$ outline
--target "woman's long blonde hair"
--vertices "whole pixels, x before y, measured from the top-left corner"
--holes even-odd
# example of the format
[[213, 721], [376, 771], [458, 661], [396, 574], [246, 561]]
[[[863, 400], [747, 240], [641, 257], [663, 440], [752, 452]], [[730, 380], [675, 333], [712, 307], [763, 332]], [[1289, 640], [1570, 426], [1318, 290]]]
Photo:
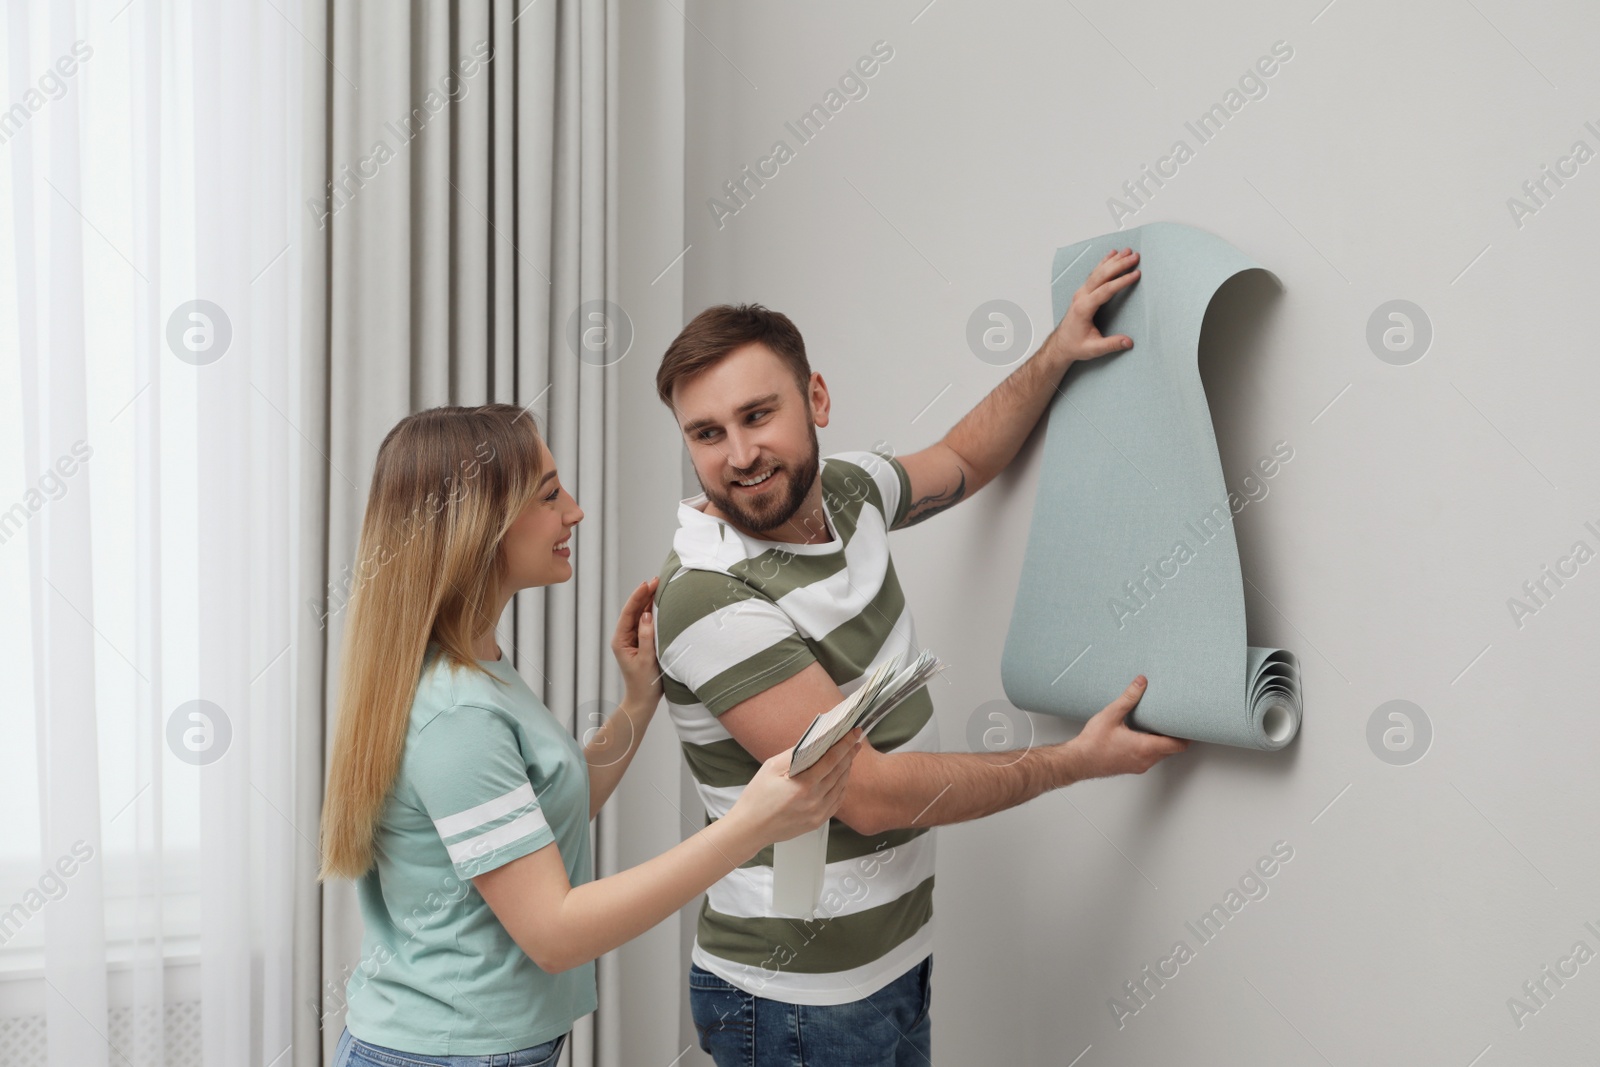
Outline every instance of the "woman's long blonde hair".
[[373, 865], [375, 833], [401, 762], [413, 699], [430, 639], [453, 664], [482, 671], [473, 650], [475, 638], [498, 620], [491, 618], [504, 568], [499, 546], [507, 529], [534, 495], [543, 473], [539, 430], [524, 408], [492, 403], [481, 407], [437, 407], [406, 416], [389, 432], [378, 451], [361, 533], [342, 651], [335, 734], [321, 828], [321, 878], [361, 878]]

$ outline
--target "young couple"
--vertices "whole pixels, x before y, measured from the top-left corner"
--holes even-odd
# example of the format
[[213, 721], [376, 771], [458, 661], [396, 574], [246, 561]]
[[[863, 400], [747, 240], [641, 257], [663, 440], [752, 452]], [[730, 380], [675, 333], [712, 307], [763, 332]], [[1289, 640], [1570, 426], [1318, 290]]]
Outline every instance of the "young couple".
[[[838, 702], [892, 655], [917, 651], [913, 622], [894, 570], [886, 537], [971, 497], [1014, 458], [1071, 363], [1132, 347], [1126, 336], [1102, 337], [1092, 319], [1104, 302], [1138, 278], [1135, 252], [1108, 253], [1043, 346], [937, 443], [899, 459], [852, 451], [820, 457], [815, 428], [828, 425], [830, 397], [790, 319], [756, 305], [710, 307], [688, 324], [664, 354], [657, 391], [673, 415], [704, 492], [679, 504], [679, 527], [661, 573], [633, 589], [611, 641], [626, 688], [620, 708], [582, 748], [522, 680], [497, 645], [494, 626], [515, 591], [570, 579], [570, 533], [582, 518], [531, 418], [513, 405], [430, 409], [400, 420], [379, 449], [360, 541], [360, 577], [350, 605], [323, 828], [324, 876], [356, 878], [366, 933], [335, 1065], [554, 1065], [574, 1021], [596, 1007], [593, 961], [704, 894], [688, 983], [700, 1045], [720, 1064], [904, 1065], [928, 1063], [934, 826], [981, 817], [1082, 779], [1142, 771], [1189, 743], [1131, 729], [1123, 721], [1144, 693], [1140, 675], [1069, 742], [1002, 754], [939, 752], [931, 695], [922, 689], [876, 726], [869, 744], [854, 730], [805, 773], [786, 777], [787, 754], [812, 718]], [[594, 880], [587, 825], [621, 780], [663, 694], [710, 822], [664, 854], [613, 876]], [[772, 912], [772, 846], [833, 819], [819, 913], [803, 921]]]

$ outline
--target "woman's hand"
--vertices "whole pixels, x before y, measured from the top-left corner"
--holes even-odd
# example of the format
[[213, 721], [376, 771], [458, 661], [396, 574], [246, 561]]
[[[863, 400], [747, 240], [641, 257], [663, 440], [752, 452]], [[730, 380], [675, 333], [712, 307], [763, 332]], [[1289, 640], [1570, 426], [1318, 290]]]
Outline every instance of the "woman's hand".
[[655, 647], [655, 620], [651, 606], [654, 593], [659, 583], [659, 577], [653, 577], [637, 586], [621, 611], [611, 646], [624, 679], [625, 699], [653, 710], [662, 695], [663, 689]]
[[843, 801], [849, 768], [865, 734], [857, 727], [839, 740], [812, 766], [794, 777], [786, 775], [792, 750], [786, 750], [768, 759], [748, 784], [729, 813], [729, 819], [746, 821], [762, 843], [787, 840], [820, 826], [835, 814]]

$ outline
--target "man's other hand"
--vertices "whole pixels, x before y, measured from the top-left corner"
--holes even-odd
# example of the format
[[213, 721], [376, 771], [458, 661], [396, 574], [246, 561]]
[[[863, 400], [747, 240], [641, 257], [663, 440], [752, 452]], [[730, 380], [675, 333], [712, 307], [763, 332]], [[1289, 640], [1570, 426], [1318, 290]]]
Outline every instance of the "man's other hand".
[[1140, 774], [1167, 757], [1187, 750], [1191, 741], [1134, 729], [1126, 725], [1125, 720], [1146, 691], [1147, 679], [1141, 674], [1113, 701], [1087, 721], [1079, 735], [1067, 744], [1078, 749], [1077, 777], [1083, 779], [1131, 773]]

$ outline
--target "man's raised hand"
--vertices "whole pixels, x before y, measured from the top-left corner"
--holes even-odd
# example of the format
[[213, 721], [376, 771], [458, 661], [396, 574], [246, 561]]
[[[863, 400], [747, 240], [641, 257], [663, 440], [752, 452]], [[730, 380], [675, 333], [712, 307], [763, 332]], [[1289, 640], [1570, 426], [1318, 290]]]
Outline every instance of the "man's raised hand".
[[1136, 282], [1142, 272], [1135, 266], [1140, 254], [1129, 249], [1108, 252], [1073, 296], [1068, 310], [1042, 347], [1051, 351], [1064, 363], [1089, 359], [1132, 348], [1132, 339], [1123, 333], [1105, 338], [1094, 323], [1094, 316], [1112, 296]]

